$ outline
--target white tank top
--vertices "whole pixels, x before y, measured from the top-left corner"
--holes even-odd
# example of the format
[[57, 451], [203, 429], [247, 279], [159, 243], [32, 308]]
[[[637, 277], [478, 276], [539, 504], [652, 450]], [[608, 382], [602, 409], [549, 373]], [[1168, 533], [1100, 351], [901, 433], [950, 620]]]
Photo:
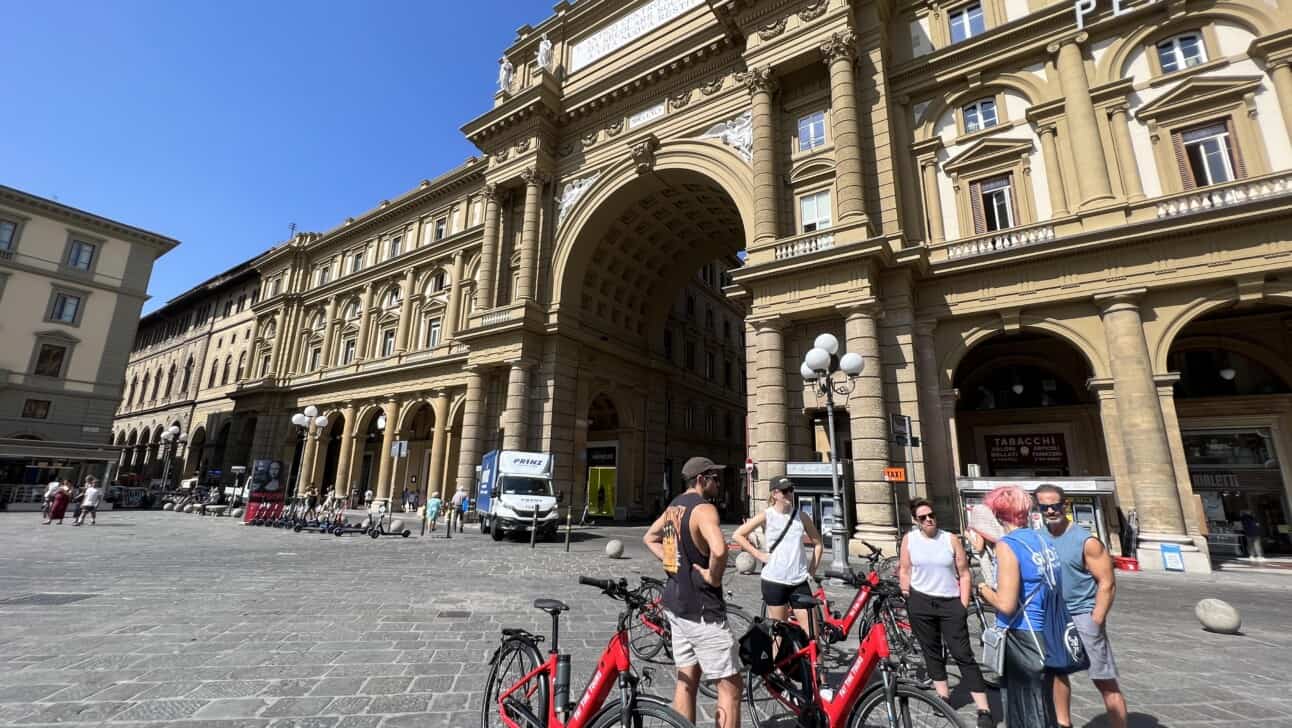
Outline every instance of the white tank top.
[[951, 534], [940, 530], [933, 539], [927, 538], [919, 528], [913, 528], [907, 536], [907, 547], [911, 563], [911, 589], [929, 596], [945, 598], [958, 597], [960, 593], [958, 579], [955, 568], [954, 553], [951, 541]]
[[774, 551], [770, 552], [770, 559], [761, 572], [761, 579], [784, 585], [798, 585], [808, 579], [808, 564], [803, 546], [804, 530], [801, 519], [796, 513], [791, 522], [791, 514], [782, 514], [774, 508], [768, 508], [765, 512], [764, 534], [766, 539], [766, 548], [772, 548], [788, 525], [788, 532]]

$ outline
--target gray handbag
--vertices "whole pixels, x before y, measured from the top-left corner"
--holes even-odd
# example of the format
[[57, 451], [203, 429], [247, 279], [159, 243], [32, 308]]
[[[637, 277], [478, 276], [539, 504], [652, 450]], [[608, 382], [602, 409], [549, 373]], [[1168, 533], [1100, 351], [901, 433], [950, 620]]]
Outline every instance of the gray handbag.
[[[998, 675], [1003, 675], [1004, 671], [1006, 648], [1006, 636], [1009, 629], [1013, 627], [1021, 614], [1026, 619], [1026, 608], [1043, 588], [1040, 584], [1022, 605], [1008, 626], [992, 625], [984, 630], [981, 637], [983, 646], [983, 665]], [[1038, 649], [1043, 653], [1038, 643]], [[1033, 632], [1033, 639], [1036, 639]]]

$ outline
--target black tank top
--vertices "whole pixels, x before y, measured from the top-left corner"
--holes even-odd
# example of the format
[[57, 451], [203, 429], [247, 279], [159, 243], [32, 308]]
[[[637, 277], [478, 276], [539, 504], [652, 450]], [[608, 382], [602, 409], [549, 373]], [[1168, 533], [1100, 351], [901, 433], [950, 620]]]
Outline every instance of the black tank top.
[[691, 537], [690, 520], [694, 508], [706, 502], [702, 495], [686, 491], [671, 502], [666, 513], [676, 532], [678, 545], [678, 573], [669, 576], [662, 599], [664, 607], [675, 616], [692, 621], [716, 622], [725, 620], [726, 610], [722, 588], [709, 585], [693, 565], [708, 568], [710, 555], [705, 550], [701, 550]]

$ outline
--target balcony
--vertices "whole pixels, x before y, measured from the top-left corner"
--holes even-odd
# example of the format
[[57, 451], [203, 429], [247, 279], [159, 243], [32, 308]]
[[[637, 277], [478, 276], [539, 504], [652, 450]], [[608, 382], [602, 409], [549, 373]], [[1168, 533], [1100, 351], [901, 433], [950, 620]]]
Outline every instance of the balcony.
[[1238, 206], [1259, 201], [1292, 195], [1292, 173], [1281, 172], [1261, 178], [1242, 180], [1177, 195], [1167, 199], [1161, 199], [1156, 202], [1156, 215], [1158, 219], [1174, 218], [1205, 213], [1213, 210]]
[[999, 252], [1044, 243], [1055, 239], [1055, 227], [1051, 221], [999, 231], [947, 244], [943, 247], [947, 260], [956, 260]]
[[827, 230], [807, 234], [780, 244], [776, 245], [774, 249], [774, 260], [779, 261], [802, 256], [833, 248], [835, 243], [835, 234], [833, 230]]

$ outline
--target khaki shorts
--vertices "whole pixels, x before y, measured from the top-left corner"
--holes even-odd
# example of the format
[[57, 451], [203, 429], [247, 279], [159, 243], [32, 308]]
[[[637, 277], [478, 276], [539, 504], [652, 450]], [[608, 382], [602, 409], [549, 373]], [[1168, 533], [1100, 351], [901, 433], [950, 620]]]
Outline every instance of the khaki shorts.
[[674, 663], [680, 669], [698, 664], [705, 680], [719, 680], [741, 672], [737, 641], [726, 622], [698, 622], [680, 618], [670, 612], [666, 612], [671, 628]]

